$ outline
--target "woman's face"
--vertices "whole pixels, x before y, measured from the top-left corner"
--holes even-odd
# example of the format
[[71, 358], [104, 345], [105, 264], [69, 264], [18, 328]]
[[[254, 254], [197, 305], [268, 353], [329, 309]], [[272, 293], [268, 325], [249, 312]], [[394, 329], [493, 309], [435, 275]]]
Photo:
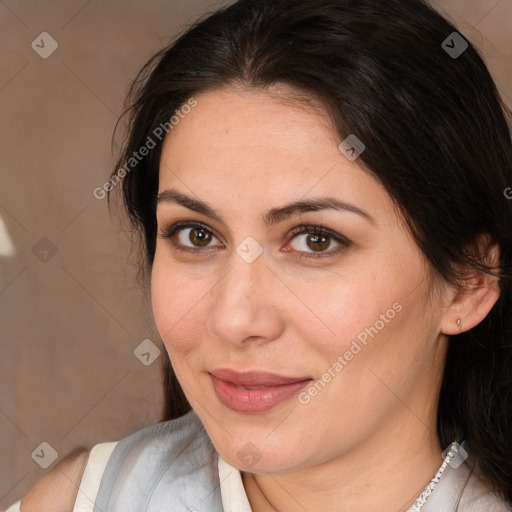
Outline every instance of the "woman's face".
[[[223, 89], [196, 96], [197, 105], [171, 130], [164, 143], [160, 171], [157, 216], [159, 231], [151, 280], [153, 315], [182, 388], [222, 458], [236, 467], [254, 472], [284, 472], [318, 465], [353, 450], [370, 455], [399, 434], [402, 443], [419, 432], [425, 437], [435, 432], [435, 410], [446, 341], [439, 331], [442, 315], [441, 297], [430, 296], [425, 259], [405, 228], [383, 186], [343, 153], [325, 111], [297, 105], [260, 90]], [[303, 384], [285, 385], [254, 380], [246, 385], [264, 383], [267, 389], [250, 390], [217, 381], [210, 374], [220, 369], [267, 372], [300, 380]], [[295, 202], [322, 201], [323, 206], [275, 211]], [[171, 191], [190, 198], [188, 207], [171, 198]], [[177, 222], [186, 223], [170, 238], [161, 238]], [[339, 208], [327, 207], [328, 197], [339, 201]], [[318, 226], [331, 230], [333, 235], [311, 231]], [[208, 214], [199, 204], [207, 205], [215, 215]], [[274, 93], [290, 90], [274, 86]]]

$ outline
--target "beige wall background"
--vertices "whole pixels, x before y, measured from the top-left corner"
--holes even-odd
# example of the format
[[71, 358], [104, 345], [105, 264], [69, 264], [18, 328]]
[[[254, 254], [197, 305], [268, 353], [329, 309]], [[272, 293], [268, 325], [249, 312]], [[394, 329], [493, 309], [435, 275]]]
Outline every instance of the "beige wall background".
[[[80, 446], [90, 447], [99, 442], [117, 440], [161, 419], [163, 401], [159, 357], [143, 364], [134, 353], [146, 353], [150, 342], [161, 347], [149, 306], [135, 280], [136, 271], [127, 233], [116, 216], [109, 217], [106, 200], [95, 199], [92, 190], [105, 183], [115, 160], [109, 144], [129, 84], [145, 61], [195, 18], [230, 1], [208, 0], [37, 0], [1, 0], [0, 5], [0, 301], [0, 510], [20, 498], [48, 470], [44, 467]], [[505, 100], [512, 107], [512, 0], [437, 0], [433, 5], [458, 26], [460, 32], [480, 48]], [[55, 44], [45, 32], [58, 43], [57, 50], [43, 58]]]

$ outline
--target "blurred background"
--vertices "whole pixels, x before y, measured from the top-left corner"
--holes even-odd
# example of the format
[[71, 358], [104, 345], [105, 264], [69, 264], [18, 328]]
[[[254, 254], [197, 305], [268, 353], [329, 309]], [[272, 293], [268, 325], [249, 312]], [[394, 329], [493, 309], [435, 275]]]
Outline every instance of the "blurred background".
[[[118, 440], [163, 418], [163, 396], [159, 350], [163, 349], [152, 319], [150, 301], [136, 281], [136, 252], [132, 251], [123, 212], [109, 214], [106, 198], [97, 198], [92, 192], [108, 180], [124, 128], [122, 123], [111, 150], [111, 139], [130, 83], [146, 60], [200, 16], [232, 1], [228, 0], [37, 0], [0, 0], [0, 339], [0, 510], [21, 498], [52, 465], [78, 447], [89, 448], [98, 443]], [[480, 49], [506, 103], [512, 108], [512, 0], [436, 0], [431, 3]]]

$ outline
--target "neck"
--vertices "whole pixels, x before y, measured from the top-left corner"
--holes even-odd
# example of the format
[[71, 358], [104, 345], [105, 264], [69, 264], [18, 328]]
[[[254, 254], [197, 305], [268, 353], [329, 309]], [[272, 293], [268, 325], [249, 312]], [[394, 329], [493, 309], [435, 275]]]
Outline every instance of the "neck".
[[406, 408], [402, 408], [403, 414], [390, 424], [379, 430], [371, 440], [323, 464], [287, 473], [272, 474], [268, 473], [255, 474], [242, 472], [242, 480], [253, 512], [294, 512], [332, 510], [343, 512], [366, 512], [373, 509], [382, 512], [405, 512], [412, 504], [432, 478], [442, 462], [442, 450], [433, 425], [426, 426]]

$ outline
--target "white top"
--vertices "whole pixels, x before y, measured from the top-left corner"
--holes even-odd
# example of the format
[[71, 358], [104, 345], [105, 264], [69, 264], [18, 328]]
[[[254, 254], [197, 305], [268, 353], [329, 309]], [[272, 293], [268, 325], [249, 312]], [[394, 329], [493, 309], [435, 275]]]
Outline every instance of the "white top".
[[218, 461], [219, 476], [221, 491], [222, 501], [224, 512], [252, 512], [243, 484], [240, 471], [227, 463], [219, 456]]
[[94, 506], [104, 471], [112, 452], [117, 444], [116, 442], [98, 444], [93, 447], [90, 453], [88, 462], [85, 469], [78, 492], [73, 512], [91, 512]]
[[[427, 500], [423, 508], [425, 512], [429, 511], [442, 512], [446, 510], [455, 510], [477, 512], [504, 512], [512, 509], [499, 503], [496, 498], [475, 474], [471, 474], [466, 486], [467, 493], [465, 498], [459, 502], [448, 503], [447, 494], [434, 492]], [[91, 450], [87, 464], [82, 477], [73, 512], [92, 512], [104, 472], [106, 466], [117, 442], [96, 444]], [[240, 470], [230, 465], [218, 455], [218, 467], [222, 501], [224, 512], [252, 512], [243, 484]], [[455, 477], [456, 471], [448, 467], [439, 482], [444, 482], [445, 489], [449, 487]], [[8, 508], [5, 512], [20, 512], [20, 500]], [[410, 507], [407, 512], [412, 512], [414, 508]]]

